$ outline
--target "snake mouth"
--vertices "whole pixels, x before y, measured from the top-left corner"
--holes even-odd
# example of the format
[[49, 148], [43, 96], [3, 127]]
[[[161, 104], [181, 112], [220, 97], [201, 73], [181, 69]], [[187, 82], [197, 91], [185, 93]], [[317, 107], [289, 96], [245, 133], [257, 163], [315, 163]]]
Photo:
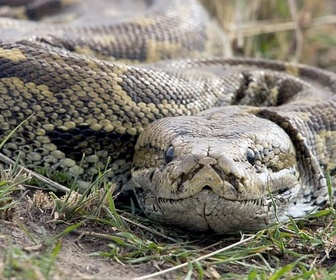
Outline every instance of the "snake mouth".
[[[221, 195], [214, 191], [210, 185], [204, 185], [200, 191], [188, 197], [180, 198], [168, 198], [161, 196], [156, 197], [153, 195], [152, 203], [154, 204], [157, 212], [153, 214], [147, 212], [147, 216], [151, 216], [168, 224], [176, 224], [197, 231], [214, 231], [220, 233], [236, 233], [240, 231], [249, 232], [262, 229], [279, 220], [283, 221], [287, 219], [288, 215], [296, 216], [297, 209], [293, 212], [286, 210], [290, 204], [291, 197], [295, 197], [300, 187], [299, 185], [291, 186], [287, 185], [277, 189], [273, 192], [266, 192], [257, 197], [251, 198], [241, 198], [233, 199]], [[281, 204], [282, 208], [278, 211]], [[277, 211], [277, 218], [275, 214]]]
[[171, 199], [173, 198], [156, 197], [149, 192], [141, 190], [137, 194], [138, 200], [140, 197], [140, 204], [145, 213], [148, 217], [168, 224], [180, 226], [192, 231], [211, 231], [221, 233], [236, 233], [242, 230], [248, 232], [263, 228], [268, 224], [269, 207], [265, 206], [265, 198], [238, 200], [229, 200], [215, 193], [210, 188], [205, 188], [195, 195], [185, 198]]
[[[274, 205], [286, 205], [292, 194], [295, 196], [296, 188], [285, 189], [271, 193], [265, 193], [256, 198], [238, 199], [232, 199], [224, 197], [217, 193], [209, 185], [205, 185], [198, 193], [182, 198], [177, 198], [158, 196], [153, 193], [149, 190], [145, 190], [142, 188], [135, 188], [139, 203], [145, 214], [150, 218], [170, 225], [174, 225], [185, 228], [192, 231], [209, 231], [227, 234], [235, 234], [238, 232], [252, 232], [264, 228], [277, 221], [275, 215], [276, 209]], [[277, 218], [282, 220], [287, 217], [287, 214], [280, 211]]]
[[[206, 187], [200, 192], [204, 191], [208, 191], [212, 194], [223, 200], [229, 201], [242, 204], [243, 206], [244, 204], [246, 205], [248, 204], [258, 206], [264, 206], [265, 202], [265, 198], [251, 199], [236, 200], [230, 199], [225, 198], [218, 195], [214, 193], [210, 187]], [[160, 208], [160, 205], [167, 204], [168, 204], [172, 205], [181, 203], [186, 200], [194, 198], [192, 197], [176, 199], [160, 197], [158, 197], [157, 200], [157, 204]]]

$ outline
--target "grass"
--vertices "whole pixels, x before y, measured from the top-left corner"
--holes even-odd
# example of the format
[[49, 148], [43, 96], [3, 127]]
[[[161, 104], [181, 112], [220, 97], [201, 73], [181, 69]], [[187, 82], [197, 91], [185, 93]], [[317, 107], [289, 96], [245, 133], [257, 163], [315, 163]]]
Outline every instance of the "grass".
[[2, 178], [2, 181], [0, 183], [0, 218], [6, 218], [6, 216], [11, 214], [8, 214], [18, 201], [13, 196], [14, 193], [20, 189], [20, 185], [29, 178], [26, 175], [21, 172], [15, 172], [12, 167], [9, 171], [5, 171], [2, 169], [0, 169], [0, 178]]
[[[285, 225], [276, 225], [254, 234], [223, 238], [219, 236], [194, 236], [178, 230], [156, 224], [141, 216], [132, 214], [128, 211], [116, 209], [111, 194], [111, 186], [107, 184], [102, 188], [92, 187], [91, 192], [83, 195], [72, 191], [60, 198], [51, 193], [47, 193], [40, 191], [34, 191], [31, 200], [31, 212], [41, 209], [48, 214], [48, 223], [65, 226], [60, 232], [50, 237], [45, 236], [39, 241], [35, 240], [26, 227], [22, 223], [18, 224], [34, 245], [20, 248], [10, 241], [8, 246], [4, 247], [6, 252], [0, 273], [4, 277], [18, 279], [51, 279], [56, 271], [56, 260], [61, 248], [62, 240], [70, 234], [74, 234], [83, 237], [87, 236], [105, 242], [107, 246], [104, 250], [98, 250], [92, 253], [90, 257], [103, 257], [126, 266], [153, 264], [160, 268], [159, 272], [150, 273], [135, 279], [148, 279], [169, 274], [180, 279], [217, 279], [221, 278], [230, 279], [328, 279], [336, 273], [336, 266], [334, 262], [336, 255], [336, 240], [335, 211], [332, 207], [319, 212], [303, 220], [291, 220]], [[0, 201], [9, 195], [2, 193], [0, 197]], [[101, 232], [102, 228], [108, 229], [106, 234]], [[85, 230], [89, 225], [91, 230]]]
[[55, 262], [59, 252], [61, 248], [61, 243], [59, 242], [52, 246], [48, 246], [48, 249], [41, 253], [41, 249], [37, 252], [28, 252], [17, 247], [18, 246], [13, 245], [8, 249], [3, 266], [2, 271], [0, 266], [0, 272], [2, 272], [2, 277], [9, 279], [27, 279], [49, 279], [52, 275], [54, 271], [55, 267]]
[[[0, 223], [0, 264], [0, 278], [17, 279], [56, 279], [62, 276], [57, 260], [61, 257], [62, 245], [69, 236], [76, 236], [75, 240], [79, 242], [85, 239], [100, 241], [106, 245], [95, 249], [89, 254], [92, 259], [104, 258], [125, 267], [141, 267], [139, 280], [160, 277], [184, 279], [336, 279], [336, 240], [335, 209], [329, 208], [301, 220], [291, 220], [285, 225], [276, 225], [254, 234], [223, 238], [219, 236], [196, 235], [154, 223], [139, 215], [135, 206], [130, 210], [116, 209], [112, 195], [114, 186], [98, 180], [91, 187], [89, 192], [80, 194], [65, 186], [60, 187], [55, 183], [20, 168], [17, 163], [13, 163], [9, 170], [0, 169]], [[330, 23], [336, 22], [328, 9], [333, 1], [291, 1], [259, 0], [253, 2], [248, 9], [242, 9], [248, 1], [203, 0], [205, 4], [229, 35], [236, 55], [262, 57], [286, 60], [292, 60], [334, 70], [335, 60], [335, 31]], [[27, 183], [33, 176], [35, 181], [43, 182], [43, 188], [62, 191], [65, 195], [60, 197], [51, 192], [39, 191], [30, 188]], [[41, 219], [40, 224], [48, 225], [49, 231], [35, 233], [25, 219], [19, 217], [35, 220]], [[18, 246], [16, 238], [9, 232], [4, 232], [2, 225], [21, 229], [21, 237], [25, 242]], [[54, 178], [60, 183], [69, 183], [68, 178], [56, 173]], [[26, 208], [23, 215], [17, 216], [23, 204]], [[331, 187], [329, 182], [330, 199], [332, 203]]]

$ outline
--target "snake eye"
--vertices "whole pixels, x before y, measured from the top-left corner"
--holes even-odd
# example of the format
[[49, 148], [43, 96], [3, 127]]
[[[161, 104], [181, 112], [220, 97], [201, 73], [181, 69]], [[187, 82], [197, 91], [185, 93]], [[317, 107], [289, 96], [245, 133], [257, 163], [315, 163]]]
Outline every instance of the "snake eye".
[[175, 147], [171, 146], [166, 150], [165, 157], [165, 159], [166, 163], [167, 163], [171, 162], [174, 158], [174, 148]]
[[254, 151], [250, 148], [248, 148], [247, 151], [246, 156], [249, 163], [253, 166], [255, 163], [256, 155]]

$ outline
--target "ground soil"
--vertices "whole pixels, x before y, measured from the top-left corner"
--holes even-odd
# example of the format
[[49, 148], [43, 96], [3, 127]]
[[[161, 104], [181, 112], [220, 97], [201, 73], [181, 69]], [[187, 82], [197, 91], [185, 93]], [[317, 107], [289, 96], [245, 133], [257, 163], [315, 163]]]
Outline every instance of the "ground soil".
[[[130, 265], [122, 264], [106, 258], [89, 255], [92, 253], [108, 250], [108, 241], [103, 239], [81, 236], [75, 233], [71, 233], [61, 237], [61, 250], [57, 257], [56, 268], [51, 279], [133, 279], [139, 276], [153, 273], [158, 270], [151, 263], [147, 263], [142, 265]], [[41, 208], [32, 207], [31, 202], [28, 197], [24, 197], [17, 205], [14, 210], [7, 213], [7, 217], [0, 218], [0, 280], [5, 265], [8, 265], [8, 248], [13, 248], [14, 245], [30, 254], [39, 254], [43, 255], [50, 247], [44, 245], [46, 241], [55, 236], [68, 226], [62, 224], [56, 225], [50, 222], [51, 218], [49, 213], [44, 212]], [[100, 227], [95, 227], [94, 232], [108, 234], [109, 228]], [[82, 230], [89, 231], [93, 229], [87, 226]], [[42, 274], [38, 279], [45, 279]]]

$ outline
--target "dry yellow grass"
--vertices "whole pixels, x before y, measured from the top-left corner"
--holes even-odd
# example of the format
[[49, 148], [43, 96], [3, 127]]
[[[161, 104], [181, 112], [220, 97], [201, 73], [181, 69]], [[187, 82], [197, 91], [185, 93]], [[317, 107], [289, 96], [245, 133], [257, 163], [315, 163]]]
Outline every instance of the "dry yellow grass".
[[289, 1], [277, 0], [257, 0], [253, 1], [241, 0], [202, 0], [203, 3], [220, 24], [228, 35], [235, 55], [238, 56], [259, 57], [291, 61], [295, 61], [336, 71], [336, 56], [336, 2], [332, 0], [321, 1], [317, 0], [303, 1], [287, 0]]

